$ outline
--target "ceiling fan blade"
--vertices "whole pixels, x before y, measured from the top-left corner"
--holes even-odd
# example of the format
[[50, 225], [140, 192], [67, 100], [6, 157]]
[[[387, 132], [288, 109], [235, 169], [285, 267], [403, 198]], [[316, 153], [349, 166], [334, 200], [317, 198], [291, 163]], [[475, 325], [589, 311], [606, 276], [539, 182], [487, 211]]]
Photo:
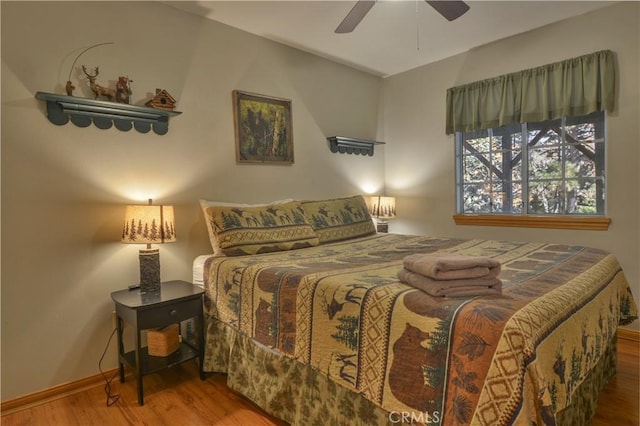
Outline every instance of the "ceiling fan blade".
[[426, 0], [426, 2], [449, 21], [452, 21], [460, 17], [470, 9], [470, 6], [463, 1], [432, 1]]
[[352, 32], [365, 16], [373, 6], [375, 4], [375, 0], [359, 0], [350, 11], [336, 29], [334, 33], [348, 33]]

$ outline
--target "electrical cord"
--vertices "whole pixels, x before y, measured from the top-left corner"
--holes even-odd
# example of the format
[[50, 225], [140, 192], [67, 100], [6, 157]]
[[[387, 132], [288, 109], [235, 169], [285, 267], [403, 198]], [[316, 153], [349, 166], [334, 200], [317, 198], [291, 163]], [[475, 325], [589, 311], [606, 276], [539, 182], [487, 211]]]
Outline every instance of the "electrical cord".
[[101, 374], [105, 381], [104, 389], [106, 396], [106, 406], [108, 407], [112, 406], [118, 402], [120, 395], [118, 394], [113, 394], [111, 387], [111, 383], [118, 375], [119, 371], [116, 371], [112, 377], [108, 378], [102, 370], [101, 364], [105, 356], [112, 339], [117, 330], [118, 329], [114, 329], [110, 335], [104, 350], [100, 358], [98, 365], [99, 370]]

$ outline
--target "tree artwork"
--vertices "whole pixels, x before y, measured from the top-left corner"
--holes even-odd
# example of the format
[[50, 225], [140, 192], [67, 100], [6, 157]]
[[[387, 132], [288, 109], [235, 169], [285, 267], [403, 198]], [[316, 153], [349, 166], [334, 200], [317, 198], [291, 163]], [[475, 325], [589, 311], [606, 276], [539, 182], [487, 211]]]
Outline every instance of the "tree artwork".
[[270, 162], [293, 163], [293, 148], [291, 114], [291, 101], [287, 100], [237, 91], [234, 91], [234, 115], [236, 127], [236, 154], [238, 162]]

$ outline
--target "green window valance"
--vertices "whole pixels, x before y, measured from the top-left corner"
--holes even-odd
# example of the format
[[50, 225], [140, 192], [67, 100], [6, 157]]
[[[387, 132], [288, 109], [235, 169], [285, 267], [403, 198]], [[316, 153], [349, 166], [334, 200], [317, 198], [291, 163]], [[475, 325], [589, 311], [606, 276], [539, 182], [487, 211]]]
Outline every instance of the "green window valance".
[[564, 116], [578, 116], [604, 110], [612, 111], [615, 103], [615, 60], [613, 51], [606, 50], [522, 71], [447, 89], [447, 104], [446, 133], [451, 134], [457, 131], [469, 131], [498, 127], [517, 123], [534, 122], [560, 118]]

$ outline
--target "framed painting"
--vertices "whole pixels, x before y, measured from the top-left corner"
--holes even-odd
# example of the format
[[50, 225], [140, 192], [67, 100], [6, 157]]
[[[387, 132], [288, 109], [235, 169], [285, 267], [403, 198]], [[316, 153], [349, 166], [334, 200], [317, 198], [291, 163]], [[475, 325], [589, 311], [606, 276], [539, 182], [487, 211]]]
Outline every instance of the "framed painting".
[[291, 100], [277, 98], [251, 93], [233, 90], [235, 136], [236, 140], [236, 158], [238, 163], [269, 163], [292, 164], [294, 160], [293, 147]]

